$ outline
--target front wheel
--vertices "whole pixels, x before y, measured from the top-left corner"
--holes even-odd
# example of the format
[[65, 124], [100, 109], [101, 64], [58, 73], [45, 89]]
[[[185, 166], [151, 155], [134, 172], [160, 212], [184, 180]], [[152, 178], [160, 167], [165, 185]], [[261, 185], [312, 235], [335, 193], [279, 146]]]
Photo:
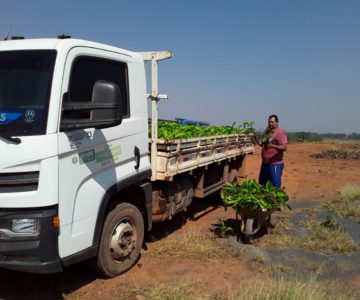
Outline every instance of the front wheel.
[[138, 261], [144, 238], [144, 224], [142, 216], [138, 208], [131, 204], [127, 203], [120, 203], [108, 214], [104, 223], [98, 254], [96, 260], [96, 267], [98, 272], [102, 275], [108, 277], [114, 277], [123, 273], [132, 267]]

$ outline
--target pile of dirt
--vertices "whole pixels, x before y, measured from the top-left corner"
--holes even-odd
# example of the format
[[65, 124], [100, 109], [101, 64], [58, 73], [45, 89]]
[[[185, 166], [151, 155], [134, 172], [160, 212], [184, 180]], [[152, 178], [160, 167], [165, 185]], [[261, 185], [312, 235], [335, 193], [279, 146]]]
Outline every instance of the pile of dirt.
[[360, 160], [360, 152], [358, 151], [353, 151], [335, 150], [327, 150], [319, 153], [311, 154], [310, 156], [314, 158], [329, 159], [333, 159], [352, 160]]

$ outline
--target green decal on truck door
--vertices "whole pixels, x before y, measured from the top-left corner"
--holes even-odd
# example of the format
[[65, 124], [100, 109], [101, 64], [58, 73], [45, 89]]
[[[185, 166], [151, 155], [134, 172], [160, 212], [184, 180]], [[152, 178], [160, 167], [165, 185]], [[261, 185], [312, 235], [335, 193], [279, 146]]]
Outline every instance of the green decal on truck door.
[[95, 160], [95, 150], [90, 150], [85, 152], [79, 153], [80, 163], [81, 164], [88, 163]]
[[97, 163], [101, 163], [107, 160], [114, 160], [114, 161], [118, 160], [119, 155], [120, 157], [121, 151], [120, 146], [111, 147], [111, 146], [108, 148], [103, 150], [96, 153], [96, 161]]
[[121, 153], [121, 149], [120, 145], [114, 145], [114, 143], [112, 143], [104, 146], [102, 146], [79, 153], [79, 163], [80, 165], [87, 164], [94, 161], [95, 162], [99, 164], [105, 164], [118, 161], [120, 157]]

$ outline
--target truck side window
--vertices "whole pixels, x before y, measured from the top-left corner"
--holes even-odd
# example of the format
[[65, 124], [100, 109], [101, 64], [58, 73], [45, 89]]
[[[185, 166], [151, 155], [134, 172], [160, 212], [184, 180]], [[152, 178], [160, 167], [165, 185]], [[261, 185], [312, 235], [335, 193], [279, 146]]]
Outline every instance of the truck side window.
[[81, 57], [76, 59], [72, 67], [69, 88], [68, 98], [67, 100], [71, 102], [84, 102], [91, 101], [93, 87], [96, 81], [100, 80], [104, 80], [116, 83], [120, 88], [122, 99], [121, 105], [123, 118], [130, 117], [128, 85], [128, 73], [127, 64], [121, 62], [109, 60], [90, 57]]

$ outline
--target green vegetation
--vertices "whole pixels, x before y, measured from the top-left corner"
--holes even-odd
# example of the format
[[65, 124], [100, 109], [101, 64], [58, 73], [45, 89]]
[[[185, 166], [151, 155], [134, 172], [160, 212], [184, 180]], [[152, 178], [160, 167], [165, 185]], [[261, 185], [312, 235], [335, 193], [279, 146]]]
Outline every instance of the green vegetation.
[[[254, 122], [244, 122], [236, 127], [236, 122], [231, 126], [209, 126], [189, 125], [185, 125], [175, 122], [161, 121], [158, 125], [158, 138], [167, 140], [180, 139], [184, 139], [196, 137], [210, 136], [219, 135], [242, 134], [248, 134], [253, 133], [254, 129], [253, 128]], [[149, 128], [149, 137], [151, 134], [151, 128]]]
[[214, 231], [215, 235], [222, 238], [226, 237], [230, 234], [234, 233], [234, 229], [230, 226], [228, 226], [226, 225], [224, 220], [220, 219], [219, 219], [217, 224], [215, 224], [216, 227]]
[[339, 191], [339, 196], [335, 199], [329, 200], [326, 205], [329, 209], [343, 216], [352, 217], [356, 219], [360, 224], [360, 186], [356, 185], [347, 185]]
[[282, 206], [286, 207], [291, 209], [287, 202], [289, 198], [283, 188], [276, 188], [269, 180], [265, 185], [261, 185], [257, 183], [253, 178], [240, 184], [234, 183], [226, 183], [221, 190], [220, 194], [222, 199], [225, 206], [230, 206], [236, 209], [243, 208], [248, 208], [256, 210], [269, 210], [276, 209]]
[[304, 141], [311, 142], [319, 142], [323, 141], [324, 138], [322, 134], [311, 132], [287, 132], [288, 140], [290, 142], [295, 142], [300, 140], [301, 137]]
[[358, 133], [344, 134], [346, 133], [327, 133], [323, 134], [314, 132], [309, 132], [301, 131], [299, 132], [287, 132], [288, 137], [288, 141], [299, 141], [301, 136], [305, 141], [314, 142], [319, 142], [328, 140], [333, 141], [359, 141], [360, 139], [360, 134]]

